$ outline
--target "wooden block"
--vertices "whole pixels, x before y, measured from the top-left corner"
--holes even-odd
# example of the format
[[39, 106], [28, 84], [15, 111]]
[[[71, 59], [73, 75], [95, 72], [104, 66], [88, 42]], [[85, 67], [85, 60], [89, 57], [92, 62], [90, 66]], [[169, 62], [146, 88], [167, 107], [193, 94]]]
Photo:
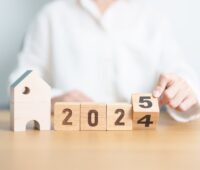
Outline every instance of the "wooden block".
[[106, 104], [96, 103], [82, 103], [81, 106], [81, 130], [95, 131], [96, 130], [106, 130]]
[[157, 126], [159, 119], [159, 110], [158, 99], [153, 97], [152, 94], [146, 93], [144, 94], [135, 94], [132, 96], [133, 112], [133, 129], [155, 129]]
[[131, 104], [121, 103], [117, 103], [113, 104], [108, 104], [107, 107], [107, 130], [132, 130], [133, 128], [133, 113], [132, 106]]
[[56, 103], [54, 107], [54, 129], [57, 130], [65, 130], [67, 131], [80, 130], [80, 103], [75, 103], [59, 102], [60, 103]]
[[34, 103], [29, 102], [25, 103], [19, 103], [21, 102], [17, 103], [11, 104], [11, 129], [14, 131], [25, 131], [28, 123], [31, 121], [35, 121], [35, 128], [42, 130], [51, 130], [51, 119], [50, 114], [51, 112], [50, 107], [51, 109], [51, 104], [50, 102], [44, 103], [45, 102], [39, 103], [32, 102]]
[[28, 122], [33, 121], [35, 122], [37, 128], [41, 130], [50, 130], [51, 128], [51, 90], [50, 86], [33, 71], [26, 71], [23, 75], [18, 78], [11, 86], [11, 96], [10, 103], [11, 119], [10, 124], [11, 122], [11, 129], [15, 131], [24, 131], [26, 130], [26, 126]]

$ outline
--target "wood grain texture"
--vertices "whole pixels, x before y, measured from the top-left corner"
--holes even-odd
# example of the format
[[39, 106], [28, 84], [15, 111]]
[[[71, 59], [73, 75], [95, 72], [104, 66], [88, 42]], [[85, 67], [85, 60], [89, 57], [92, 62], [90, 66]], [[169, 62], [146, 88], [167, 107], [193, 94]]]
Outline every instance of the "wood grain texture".
[[67, 131], [80, 130], [80, 103], [73, 103], [59, 102], [55, 104], [54, 109], [54, 130], [63, 130]]
[[106, 124], [107, 120], [106, 111], [106, 104], [100, 103], [81, 103], [81, 130], [100, 130], [106, 130]]
[[[136, 94], [132, 95], [133, 114], [133, 129], [154, 129], [157, 127], [159, 120], [159, 110], [158, 99], [153, 97], [152, 94], [148, 93], [143, 93], [145, 94], [140, 93], [142, 94]], [[149, 126], [143, 122], [148, 121], [149, 121]], [[148, 119], [149, 117], [149, 120]]]
[[62, 170], [66, 169], [85, 170], [91, 169], [91, 167], [95, 167], [95, 170], [123, 170], [121, 169], [131, 170], [135, 169], [142, 170], [186, 170], [190, 169], [195, 170], [200, 170], [200, 160], [199, 156], [200, 150], [200, 120], [186, 123], [179, 123], [175, 121], [166, 113], [161, 113], [160, 118], [160, 122], [157, 129], [153, 131], [142, 130], [136, 131], [63, 131], [34, 131], [30, 130], [25, 132], [14, 132], [10, 131], [9, 118], [9, 111], [0, 112], [0, 161], [2, 170], [21, 170], [28, 166], [28, 170], [45, 170], [43, 169], [53, 170], [57, 169]]
[[132, 130], [133, 128], [133, 113], [132, 106], [131, 104], [123, 103], [114, 103], [112, 104], [107, 104], [107, 130]]

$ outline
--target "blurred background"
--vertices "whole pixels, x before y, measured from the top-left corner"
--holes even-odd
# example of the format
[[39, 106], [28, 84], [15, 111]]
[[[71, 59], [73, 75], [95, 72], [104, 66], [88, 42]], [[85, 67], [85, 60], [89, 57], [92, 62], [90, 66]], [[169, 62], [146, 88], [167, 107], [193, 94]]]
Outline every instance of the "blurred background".
[[[15, 67], [17, 59], [17, 53], [20, 51], [25, 33], [26, 33], [27, 28], [36, 14], [42, 7], [45, 4], [52, 0], [0, 0], [0, 109], [4, 109], [8, 107], [8, 103], [9, 101], [7, 93], [8, 83], [8, 77], [11, 72]], [[200, 68], [197, 66], [200, 62], [200, 9], [199, 11], [200, 1], [198, 0], [141, 0], [161, 12], [170, 19], [177, 40], [187, 56], [186, 60], [191, 64], [200, 76]]]

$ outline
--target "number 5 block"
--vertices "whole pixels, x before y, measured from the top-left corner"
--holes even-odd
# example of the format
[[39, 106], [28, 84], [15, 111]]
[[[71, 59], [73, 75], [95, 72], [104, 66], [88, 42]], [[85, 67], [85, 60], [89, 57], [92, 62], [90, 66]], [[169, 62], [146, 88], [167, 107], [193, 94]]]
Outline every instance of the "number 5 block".
[[152, 94], [147, 93], [145, 94], [136, 94], [132, 95], [133, 113], [133, 129], [155, 129], [157, 126], [159, 119], [159, 110], [158, 99], [153, 97]]

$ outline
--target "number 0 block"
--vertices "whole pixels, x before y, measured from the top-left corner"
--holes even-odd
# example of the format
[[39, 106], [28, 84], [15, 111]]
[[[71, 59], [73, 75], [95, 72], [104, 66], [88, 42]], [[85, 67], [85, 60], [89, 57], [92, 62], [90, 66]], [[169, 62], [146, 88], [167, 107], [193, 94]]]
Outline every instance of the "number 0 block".
[[57, 130], [65, 130], [67, 131], [80, 130], [80, 104], [76, 103], [71, 103], [59, 102], [55, 104], [54, 109], [54, 129]]
[[133, 128], [133, 115], [132, 106], [131, 104], [121, 103], [117, 103], [113, 104], [108, 104], [107, 107], [107, 130], [132, 130]]
[[95, 131], [96, 130], [106, 130], [106, 104], [90, 103], [82, 103], [81, 106], [81, 130]]
[[158, 99], [153, 97], [152, 94], [147, 93], [145, 94], [135, 94], [132, 96], [133, 112], [133, 129], [155, 129], [157, 126], [159, 119], [159, 110]]

